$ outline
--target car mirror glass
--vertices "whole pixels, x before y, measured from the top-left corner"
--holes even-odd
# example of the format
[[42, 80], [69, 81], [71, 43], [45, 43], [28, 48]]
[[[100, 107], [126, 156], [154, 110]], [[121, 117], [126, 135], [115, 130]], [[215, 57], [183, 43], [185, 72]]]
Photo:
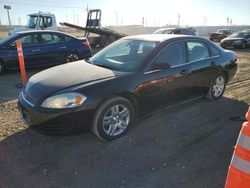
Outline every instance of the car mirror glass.
[[16, 44], [14, 43], [13, 43], [9, 46], [12, 48], [16, 48]]
[[16, 44], [14, 43], [9, 44], [5, 45], [5, 48], [12, 48], [10, 49], [15, 48], [16, 48]]

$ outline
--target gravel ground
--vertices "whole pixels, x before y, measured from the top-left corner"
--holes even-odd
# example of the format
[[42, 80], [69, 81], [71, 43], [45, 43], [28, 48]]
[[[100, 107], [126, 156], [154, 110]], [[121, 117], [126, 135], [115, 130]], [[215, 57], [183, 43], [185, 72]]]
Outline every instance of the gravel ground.
[[[194, 188], [215, 188], [223, 187], [225, 181], [227, 170], [233, 150], [242, 122], [231, 121], [230, 116], [244, 116], [250, 102], [250, 49], [242, 51], [237, 51], [239, 67], [237, 75], [227, 87], [224, 98], [213, 103], [204, 99], [199, 99], [160, 110], [140, 118], [128, 135], [115, 141], [106, 143], [99, 140], [90, 133], [71, 136], [49, 136], [40, 134], [31, 130], [21, 123], [15, 99], [20, 91], [15, 85], [20, 82], [19, 73], [14, 71], [0, 77], [0, 170], [0, 187], [120, 187], [164, 187], [177, 188], [181, 187]], [[40, 70], [28, 71], [29, 76]]]

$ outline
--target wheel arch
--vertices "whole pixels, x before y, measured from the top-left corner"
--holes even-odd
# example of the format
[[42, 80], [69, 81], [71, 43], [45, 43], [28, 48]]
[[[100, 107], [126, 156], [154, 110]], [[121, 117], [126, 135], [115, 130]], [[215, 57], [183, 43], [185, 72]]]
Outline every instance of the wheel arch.
[[124, 92], [120, 93], [117, 95], [125, 98], [131, 102], [135, 109], [136, 114], [138, 114], [140, 109], [138, 98], [134, 93], [130, 92]]
[[73, 49], [69, 51], [64, 55], [66, 56], [73, 53], [79, 55], [80, 57], [80, 53], [75, 49]]
[[139, 111], [139, 100], [137, 96], [133, 93], [128, 91], [124, 92], [123, 92], [110, 95], [105, 97], [101, 100], [98, 103], [95, 107], [95, 111], [104, 103], [108, 100], [109, 100], [115, 97], [122, 97], [126, 99], [134, 106], [136, 113], [140, 112]]
[[228, 72], [224, 70], [223, 72], [222, 70], [222, 75], [223, 73], [226, 79], [226, 82], [230, 81], [229, 80], [229, 73]]

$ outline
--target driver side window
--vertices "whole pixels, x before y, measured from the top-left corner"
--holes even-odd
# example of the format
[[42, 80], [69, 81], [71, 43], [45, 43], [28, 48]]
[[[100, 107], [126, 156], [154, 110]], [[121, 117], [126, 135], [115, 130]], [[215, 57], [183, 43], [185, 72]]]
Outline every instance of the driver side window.
[[27, 47], [31, 46], [35, 44], [34, 41], [34, 35], [30, 34], [30, 35], [23, 36], [20, 38], [14, 41], [11, 41], [13, 42], [7, 44], [6, 47], [15, 47], [16, 45], [17, 40], [21, 41], [22, 47]]
[[176, 42], [171, 44], [170, 44], [164, 47], [160, 52], [157, 57], [155, 61], [155, 64], [167, 64], [171, 67], [172, 67], [184, 64], [186, 63], [186, 52], [185, 43], [183, 42]]

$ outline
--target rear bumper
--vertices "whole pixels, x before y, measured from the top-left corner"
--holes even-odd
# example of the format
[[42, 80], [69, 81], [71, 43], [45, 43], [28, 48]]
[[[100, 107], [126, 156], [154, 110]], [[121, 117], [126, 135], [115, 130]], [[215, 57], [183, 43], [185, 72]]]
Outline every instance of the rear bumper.
[[92, 121], [94, 114], [94, 110], [90, 110], [84, 109], [81, 110], [77, 109], [62, 109], [56, 110], [46, 109], [30, 105], [23, 97], [20, 93], [18, 100], [18, 106], [21, 116], [22, 121], [28, 126], [29, 126], [40, 131], [40, 132], [49, 133], [62, 134], [75, 131], [84, 130], [89, 130], [91, 126]]

